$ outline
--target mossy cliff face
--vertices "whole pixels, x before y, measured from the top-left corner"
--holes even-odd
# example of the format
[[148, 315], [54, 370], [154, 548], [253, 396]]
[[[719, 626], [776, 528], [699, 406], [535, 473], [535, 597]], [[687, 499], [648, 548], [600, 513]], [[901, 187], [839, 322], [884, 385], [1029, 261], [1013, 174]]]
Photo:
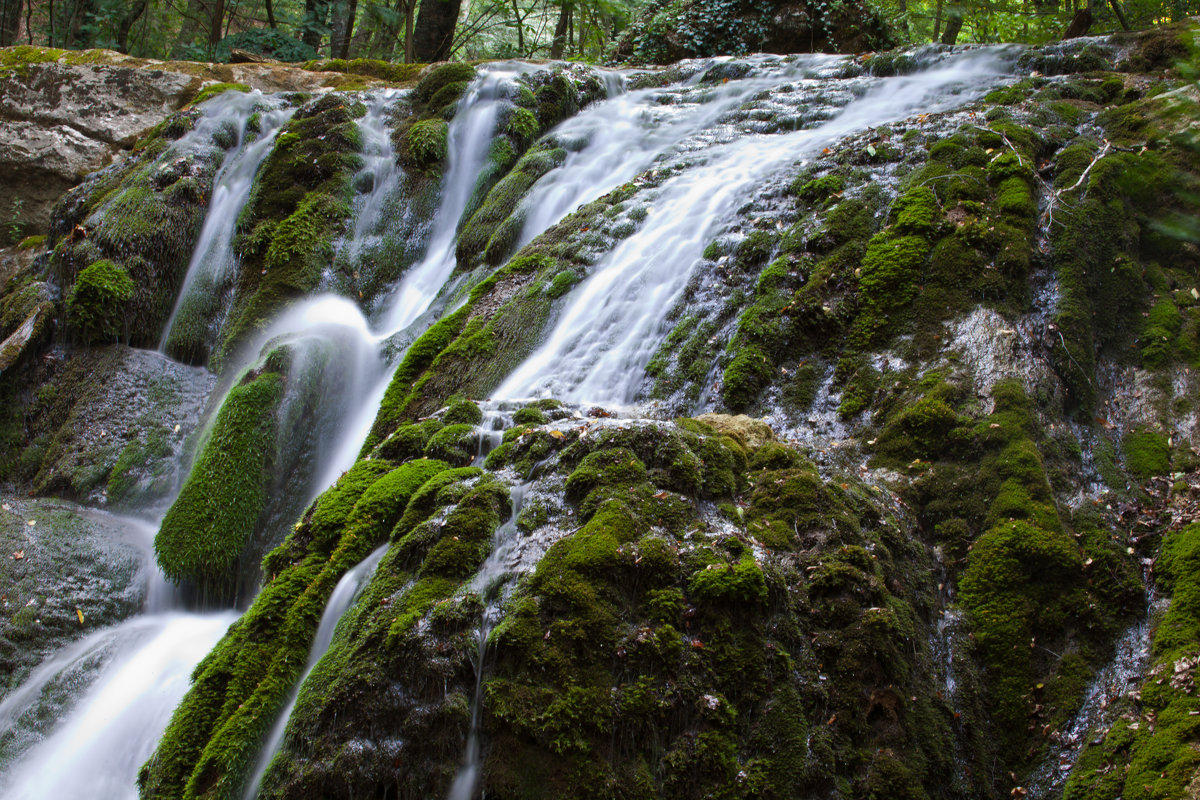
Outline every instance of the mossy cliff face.
[[314, 504], [284, 543], [266, 557], [262, 567], [268, 581], [248, 612], [238, 621], [214, 651], [197, 668], [193, 686], [172, 719], [156, 753], [140, 772], [139, 785], [143, 797], [239, 797], [265, 736], [301, 672], [323, 608], [339, 578], [387, 538], [396, 524], [420, 501], [419, 491], [448, 467], [444, 462], [417, 459], [397, 468], [387, 461], [360, 461]]
[[[162, 566], [213, 603], [234, 598], [277, 531], [291, 532], [261, 560], [263, 591], [207, 659], [139, 780], [143, 797], [241, 797], [266, 735], [304, 670], [319, 619], [339, 579], [381, 545], [388, 550], [299, 695], [290, 731], [262, 786], [268, 797], [442, 795], [456, 778], [470, 734], [482, 741], [481, 784], [488, 797], [998, 797], [1019, 795], [1061, 746], [1117, 636], [1144, 613], [1141, 561], [1156, 559], [1161, 591], [1174, 595], [1133, 720], [1089, 735], [1068, 795], [1184, 797], [1195, 766], [1189, 685], [1169, 680], [1196, 665], [1189, 605], [1192, 527], [1152, 536], [1155, 496], [1183, 496], [1196, 465], [1196, 245], [1174, 232], [1197, 177], [1173, 76], [1156, 71], [1163, 42], [1137, 39], [1035, 51], [1025, 77], [970, 108], [874, 128], [759, 186], [709, 246], [643, 382], [650, 420], [545, 401], [518, 409], [476, 406], [536, 347], [547, 324], [605, 251], [644, 222], [650, 195], [677, 167], [651, 170], [573, 213], [513, 256], [524, 196], [563, 156], [548, 128], [599, 91], [584, 72], [545, 70], [516, 89], [462, 229], [464, 287], [447, 314], [405, 351], [359, 461], [292, 523], [305, 471], [303, 446], [287, 455], [287, 414], [305, 415], [312, 385], [279, 341], [243, 376], [195, 442], [192, 471], [158, 538]], [[156, 157], [195, 120], [185, 111], [146, 140], [141, 154], [91, 179], [65, 200], [44, 254], [6, 285], [0, 322], [14, 332], [47, 304], [59, 318], [4, 372], [6, 473], [58, 493], [141, 492], [187, 431], [129, 431], [110, 449], [68, 389], [107, 339], [148, 335], [158, 296], [144, 298], [136, 251], [167, 274], [184, 245], [148, 236], [124, 246], [119, 221], [147, 204], [168, 206], [178, 234], [199, 205], [166, 201], [213, 176], [203, 157], [154, 184]], [[333, 261], [333, 244], [348, 222], [358, 156], [356, 96], [330, 93], [302, 103], [263, 168], [238, 229], [239, 272], [219, 342], [199, 342], [194, 360], [227, 366], [236, 347], [291, 301], [330, 284], [368, 304], [404, 266], [363, 277]], [[400, 109], [396, 143], [419, 225], [445, 169], [448, 123], [476, 70], [446, 64], [427, 70]], [[804, 126], [756, 96], [731, 115], [730, 134]], [[844, 68], [892, 75], [916, 64], [909, 54], [886, 54]], [[499, 544], [508, 562], [495, 582], [476, 578]], [[766, 420], [691, 418], [698, 410], [752, 413]], [[735, 61], [709, 77], [739, 80]], [[493, 622], [481, 662], [477, 633]], [[477, 462], [502, 424], [500, 444]]]
[[258, 326], [262, 326], [289, 301], [315, 291], [332, 256], [332, 240], [343, 228], [350, 213], [351, 178], [359, 164], [360, 136], [355, 120], [365, 114], [365, 107], [348, 96], [332, 93], [318, 97], [301, 107], [281, 132], [256, 181], [251, 198], [242, 213], [235, 248], [241, 258], [232, 302], [216, 354], [219, 360]]

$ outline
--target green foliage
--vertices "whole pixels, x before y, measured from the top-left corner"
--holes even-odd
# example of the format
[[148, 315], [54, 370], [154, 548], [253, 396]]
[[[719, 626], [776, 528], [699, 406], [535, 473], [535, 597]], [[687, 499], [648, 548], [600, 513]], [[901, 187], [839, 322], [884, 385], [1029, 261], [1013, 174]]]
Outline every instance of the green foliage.
[[204, 86], [189, 103], [190, 106], [195, 106], [200, 104], [227, 91], [234, 91], [246, 93], [251, 91], [251, 87], [245, 84], [239, 83], [226, 83], [220, 82]]
[[1125, 458], [1126, 466], [1130, 473], [1143, 481], [1155, 476], [1164, 474], [1168, 471], [1170, 463], [1170, 448], [1166, 436], [1159, 432], [1145, 429], [1139, 429], [1127, 432], [1122, 440], [1122, 448]]
[[108, 260], [99, 260], [80, 271], [67, 302], [68, 320], [84, 342], [117, 340], [125, 333], [128, 323], [126, 315], [127, 304], [134, 295], [135, 284], [124, 269]]
[[220, 409], [208, 439], [178, 497], [165, 516], [155, 539], [155, 555], [165, 574], [175, 582], [188, 581], [197, 585], [205, 596], [218, 601], [229, 600], [237, 580], [240, 559], [255, 530], [259, 516], [266, 504], [276, 450], [276, 408], [283, 395], [284, 377], [276, 372], [249, 373], [230, 391]]

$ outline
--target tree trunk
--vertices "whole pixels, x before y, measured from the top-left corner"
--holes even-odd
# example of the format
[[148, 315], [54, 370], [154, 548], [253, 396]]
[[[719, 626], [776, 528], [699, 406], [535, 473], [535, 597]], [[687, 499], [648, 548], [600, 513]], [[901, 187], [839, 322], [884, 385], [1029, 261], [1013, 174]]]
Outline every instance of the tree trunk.
[[520, 14], [520, 11], [516, 0], [512, 0], [513, 11], [517, 22], [516, 26], [518, 39], [518, 53], [524, 53], [524, 39], [523, 35], [524, 29], [523, 25], [524, 19]]
[[550, 59], [555, 60], [562, 58], [564, 49], [566, 42], [566, 36], [572, 12], [572, 7], [570, 3], [565, 0], [560, 9], [560, 13], [557, 21], [550, 52]]
[[73, 49], [85, 49], [91, 46], [95, 30], [85, 27], [85, 23], [95, 14], [94, 0], [77, 0], [72, 11], [71, 21], [68, 30], [67, 47]]
[[1093, 20], [1093, 16], [1091, 8], [1085, 6], [1077, 11], [1062, 36], [1063, 39], [1068, 39], [1080, 37], [1086, 35], [1092, 24]]
[[266, 14], [267, 18], [268, 26], [273, 29], [277, 28], [276, 21], [274, 15], [273, 0], [264, 0]]
[[935, 25], [933, 35], [931, 41], [936, 42], [940, 39], [943, 8], [943, 0], [937, 0], [935, 14]]
[[122, 53], [128, 53], [128, 38], [133, 25], [142, 15], [145, 11], [147, 6], [147, 0], [135, 0], [132, 6], [119, 23], [116, 38], [117, 50]]
[[357, 8], [357, 0], [338, 0], [332, 7], [330, 46], [330, 56], [334, 58], [343, 59], [347, 57], [354, 24], [354, 19]]
[[405, 7], [405, 29], [404, 52], [404, 63], [414, 63], [414, 6], [415, 0], [409, 0]]
[[222, 39], [222, 26], [224, 21], [225, 11], [225, 0], [214, 0], [211, 15], [209, 21], [210, 25], [209, 29], [208, 42], [210, 48], [215, 46]]
[[1124, 31], [1130, 31], [1131, 29], [1121, 8], [1117, 0], [1109, 0], [1109, 3]]
[[450, 53], [461, 4], [461, 0], [423, 0], [417, 14], [413, 36], [413, 55], [417, 62], [432, 62], [446, 60]]
[[22, 0], [0, 0], [0, 46], [8, 46], [16, 43], [19, 32], [22, 4]]
[[954, 45], [963, 25], [963, 10], [958, 7], [951, 7], [947, 16], [945, 31], [941, 39], [941, 43], [945, 45]]

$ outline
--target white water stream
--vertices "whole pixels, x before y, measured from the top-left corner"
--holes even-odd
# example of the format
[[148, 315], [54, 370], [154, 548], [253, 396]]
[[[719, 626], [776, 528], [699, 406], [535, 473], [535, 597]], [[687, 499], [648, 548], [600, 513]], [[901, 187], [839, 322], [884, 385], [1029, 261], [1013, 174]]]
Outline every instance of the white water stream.
[[[236, 132], [236, 144], [227, 151], [215, 179], [204, 222], [174, 307], [162, 334], [158, 350], [164, 351], [185, 302], [195, 291], [214, 291], [231, 276], [234, 264], [233, 241], [239, 215], [249, 198], [254, 178], [260, 166], [272, 150], [276, 136], [296, 110], [292, 107], [283, 107], [279, 99], [267, 97], [256, 91], [248, 93], [229, 91], [205, 103], [205, 113], [194, 130], [182, 139], [199, 138], [205, 131], [210, 141], [213, 132], [225, 126], [232, 126]], [[249, 137], [248, 123], [259, 107], [259, 133]]]
[[280, 749], [291, 713], [294, 708], [302, 686], [319, 660], [329, 650], [335, 630], [342, 617], [361, 593], [374, 573], [376, 567], [389, 547], [386, 543], [378, 548], [343, 576], [333, 590], [324, 610], [302, 675], [290, 694], [288, 702], [277, 718], [266, 740], [244, 794], [244, 800], [254, 800], [258, 793], [258, 787], [271, 762]]
[[[665, 105], [656, 100], [665, 90], [632, 91], [598, 103], [558, 128], [557, 137], [574, 142], [563, 165], [547, 174], [527, 197], [522, 238], [526, 242], [583, 203], [627, 181], [662, 159], [695, 159], [695, 165], [661, 184], [643, 227], [601, 259], [592, 276], [573, 292], [543, 346], [496, 391], [498, 397], [556, 396], [569, 401], [633, 402], [647, 361], [661, 340], [663, 319], [700, 261], [701, 251], [754, 185], [842, 136], [909, 115], [954, 107], [975, 97], [1000, 74], [993, 56], [960, 54], [919, 75], [862, 82], [873, 87], [824, 123], [805, 131], [767, 136], [713, 134], [722, 117], [754, 94], [786, 82], [804, 85], [808, 71], [837, 63], [837, 58], [757, 59], [752, 77], [714, 86], [673, 87], [681, 102]], [[200, 615], [158, 610], [91, 636], [50, 659], [0, 706], [0, 728], [33, 705], [42, 687], [61, 671], [105, 647], [116, 653], [59, 727], [0, 779], [4, 797], [133, 797], [136, 769], [146, 760], [187, 686], [189, 673], [234, 618], [233, 612]], [[325, 296], [301, 301], [280, 315], [239, 357], [243, 368], [281, 342], [315, 341], [333, 349], [340, 363], [327, 414], [338, 421], [323, 436], [326, 446], [316, 459], [311, 491], [318, 494], [352, 464], [375, 416], [390, 374], [380, 350], [385, 340], [421, 321], [455, 269], [455, 237], [494, 137], [500, 111], [523, 65], [492, 65], [472, 84], [450, 126], [448, 167], [425, 255], [401, 280], [372, 325], [348, 299]], [[178, 302], [162, 338], [165, 343], [189, 291], [219, 283], [233, 263], [232, 243], [237, 218], [249, 195], [254, 176], [291, 111], [277, 107], [261, 114], [262, 133], [254, 140], [246, 137], [246, 122], [263, 97], [230, 94], [211, 100], [198, 126], [237, 124], [238, 144], [227, 153], [216, 178], [210, 208]], [[515, 487], [512, 518], [495, 532], [493, 552], [470, 586], [484, 597], [485, 609], [477, 634], [476, 687], [463, 763], [450, 792], [450, 800], [469, 800], [477, 788], [480, 765], [480, 698], [487, 638], [499, 615], [499, 597], [521, 540], [515, 523], [524, 487]], [[395, 179], [385, 113], [394, 96], [374, 96], [362, 126], [373, 190], [358, 203], [353, 231], [344, 245], [352, 256], [378, 236]], [[345, 575], [328, 602], [305, 669], [306, 676], [328, 648], [337, 623], [370, 576], [383, 552], [382, 548]], [[252, 798], [280, 745], [301, 678], [264, 747], [245, 795]]]
[[67, 797], [136, 798], [135, 774], [153, 751], [174, 710], [189, 687], [191, 670], [213, 647], [237, 616], [237, 612], [188, 613], [172, 609], [177, 594], [153, 563], [152, 540], [158, 525], [143, 520], [105, 515], [127, 526], [129, 533], [147, 553], [145, 612], [87, 636], [46, 660], [0, 704], [0, 731], [11, 730], [27, 714], [35, 715], [42, 696], [56, 681], [86, 679], [71, 709], [48, 736], [17, 757], [9, 770], [0, 776], [0, 795], [9, 800], [36, 800]]
[[504, 584], [515, 568], [521, 534], [516, 524], [529, 485], [522, 484], [511, 489], [512, 515], [494, 532], [491, 552], [467, 589], [479, 593], [484, 606], [476, 636], [477, 650], [475, 664], [476, 681], [471, 706], [470, 726], [462, 763], [448, 794], [448, 800], [471, 800], [478, 782], [481, 765], [480, 722], [484, 671], [488, 637], [500, 618]]
[[563, 401], [621, 404], [633, 403], [645, 377], [645, 366], [665, 335], [663, 322], [702, 259], [702, 251], [753, 190], [775, 172], [819, 155], [822, 149], [842, 137], [912, 115], [948, 110], [978, 97], [1004, 74], [997, 56], [986, 51], [971, 51], [950, 57], [926, 71], [907, 76], [873, 80], [871, 88], [829, 120], [813, 128], [780, 135], [745, 136], [692, 157], [704, 161], [667, 180], [656, 193], [644, 225], [603, 257], [588, 280], [574, 290], [542, 347], [513, 372], [493, 394], [498, 400], [553, 396]]
[[386, 304], [379, 326], [386, 337], [402, 331], [421, 316], [453, 273], [455, 265], [455, 242], [459, 226], [487, 157], [496, 129], [499, 112], [512, 88], [514, 77], [533, 68], [517, 64], [490, 64], [469, 87], [449, 128], [447, 140], [448, 152], [447, 169], [443, 184], [441, 200], [424, 257], [410, 268]]

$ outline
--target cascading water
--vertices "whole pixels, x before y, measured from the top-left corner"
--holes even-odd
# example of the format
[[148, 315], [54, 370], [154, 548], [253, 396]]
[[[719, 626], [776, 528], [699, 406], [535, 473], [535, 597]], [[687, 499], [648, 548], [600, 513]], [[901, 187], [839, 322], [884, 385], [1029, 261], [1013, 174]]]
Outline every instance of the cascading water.
[[496, 128], [499, 111], [512, 89], [513, 78], [530, 68], [517, 65], [497, 64], [489, 67], [474, 81], [461, 101], [448, 132], [448, 169], [443, 183], [441, 200], [424, 257], [411, 267], [387, 302], [378, 327], [389, 336], [402, 331], [422, 315], [455, 270], [455, 239], [461, 219], [475, 188], [477, 178], [485, 162]]
[[[266, 97], [258, 92], [227, 92], [206, 103], [206, 114], [193, 132], [184, 138], [192, 147], [197, 142], [211, 141], [213, 133], [224, 127], [234, 127], [237, 141], [227, 150], [215, 180], [205, 219], [172, 312], [163, 330], [158, 350], [166, 352], [172, 351], [172, 334], [181, 320], [181, 316], [219, 314], [218, 302], [233, 271], [234, 260], [233, 243], [238, 217], [249, 198], [254, 178], [259, 167], [271, 151], [277, 134], [290, 119], [296, 109], [283, 106], [282, 100]], [[216, 320], [191, 320], [190, 324], [212, 327]], [[257, 136], [250, 128], [250, 120], [258, 118]], [[188, 308], [189, 303], [197, 303], [209, 311]]]
[[[663, 317], [674, 306], [720, 224], [733, 214], [752, 188], [776, 172], [801, 160], [813, 158], [826, 146], [847, 135], [914, 114], [948, 110], [978, 97], [1004, 75], [997, 55], [986, 51], [974, 51], [950, 57], [929, 69], [909, 76], [883, 79], [863, 79], [863, 93], [830, 119], [813, 128], [774, 136], [748, 136], [715, 147], [705, 154], [687, 154], [688, 161], [704, 161], [667, 180], [653, 196], [653, 205], [643, 226], [602, 258], [589, 279], [575, 289], [544, 344], [503, 382], [493, 397], [508, 399], [549, 396], [573, 402], [633, 403], [642, 384], [645, 366], [664, 336]], [[798, 66], [792, 81], [820, 93], [819, 84], [803, 80]]]
[[330, 647], [336, 628], [342, 617], [361, 593], [387, 549], [387, 544], [378, 548], [341, 578], [332, 593], [322, 615], [302, 677], [297, 682], [286, 704], [269, 733], [244, 795], [245, 800], [252, 800], [257, 797], [259, 785], [271, 762], [281, 746], [288, 722], [302, 686], [316, 664]]
[[7, 798], [47, 798], [77, 796], [112, 798], [136, 798], [136, 771], [151, 754], [174, 709], [187, 690], [194, 666], [217, 642], [238, 615], [231, 611], [197, 614], [170, 610], [175, 592], [152, 562], [151, 544], [156, 525], [131, 518], [126, 521], [132, 537], [144, 539], [148, 579], [144, 613], [115, 626], [94, 633], [47, 660], [19, 688], [0, 703], [0, 730], [11, 731], [23, 724], [23, 717], [37, 718], [43, 692], [57, 681], [81, 682], [84, 686], [72, 708], [49, 735], [12, 760], [10, 770], [0, 775], [0, 792]]
[[484, 670], [488, 637], [500, 618], [503, 589], [507, 577], [511, 575], [516, 565], [517, 546], [521, 537], [517, 521], [529, 485], [521, 484], [510, 491], [512, 506], [512, 516], [497, 529], [493, 537], [491, 553], [470, 583], [468, 589], [479, 594], [484, 603], [484, 608], [476, 634], [477, 650], [475, 664], [476, 681], [471, 706], [470, 726], [462, 764], [449, 790], [448, 800], [471, 800], [478, 782], [481, 763], [480, 726]]
[[522, 203], [524, 223], [518, 245], [519, 249], [579, 206], [634, 178], [661, 158], [700, 147], [713, 135], [714, 126], [741, 103], [761, 92], [804, 74], [805, 70], [834, 67], [844, 62], [841, 56], [814, 56], [804, 60], [803, 70], [776, 57], [761, 56], [742, 61], [755, 71], [743, 79], [725, 82], [705, 81], [710, 70], [698, 69], [690, 80], [676, 86], [622, 92], [619, 86], [610, 86], [610, 100], [594, 104], [556, 127], [551, 134], [568, 152], [562, 164], [539, 179]]
[[400, 172], [396, 165], [396, 156], [387, 119], [394, 105], [403, 95], [399, 90], [386, 90], [369, 95], [367, 99], [367, 113], [358, 123], [362, 141], [363, 166], [355, 181], [359, 184], [369, 181], [370, 189], [356, 197], [353, 227], [339, 247], [337, 256], [347, 260], [353, 265], [368, 251], [382, 246], [386, 230], [386, 221], [389, 210], [389, 202], [398, 185]]

